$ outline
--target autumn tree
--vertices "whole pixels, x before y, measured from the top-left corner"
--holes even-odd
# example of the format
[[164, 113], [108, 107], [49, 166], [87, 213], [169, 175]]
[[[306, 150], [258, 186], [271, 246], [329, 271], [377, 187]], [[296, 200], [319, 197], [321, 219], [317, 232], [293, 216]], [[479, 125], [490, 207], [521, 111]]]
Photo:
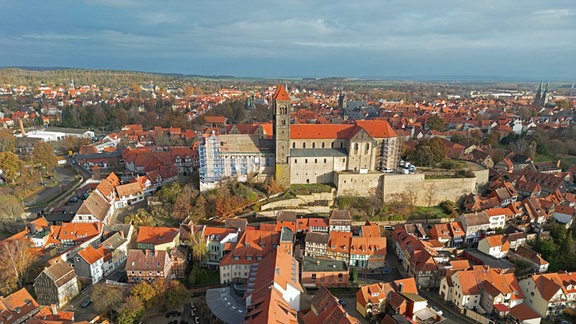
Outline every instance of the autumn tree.
[[50, 172], [56, 167], [58, 163], [57, 158], [54, 152], [54, 148], [49, 143], [45, 142], [37, 142], [34, 146], [34, 150], [32, 154], [32, 162], [36, 165]]
[[68, 136], [57, 143], [58, 147], [60, 151], [65, 152], [71, 151], [74, 152], [79, 152], [81, 146], [90, 144], [92, 139], [73, 136]]
[[119, 312], [118, 321], [119, 324], [133, 324], [144, 315], [145, 311], [144, 303], [140, 299], [136, 297], [131, 295], [126, 300], [126, 302]]
[[95, 309], [100, 313], [104, 313], [108, 311], [118, 304], [123, 301], [123, 292], [119, 288], [107, 286], [105, 283], [99, 283], [94, 285], [91, 293], [91, 297], [94, 302]]
[[29, 270], [36, 263], [37, 256], [34, 252], [31, 242], [24, 238], [19, 238], [17, 239], [11, 239], [3, 241], [0, 246], [0, 259], [3, 260], [0, 264], [0, 273], [7, 274], [16, 282], [18, 287], [23, 287], [24, 278]]
[[190, 217], [191, 217], [194, 210], [192, 203], [199, 194], [199, 191], [190, 184], [184, 186], [184, 187], [176, 199], [174, 203], [172, 214], [174, 218], [181, 221]]
[[445, 146], [440, 138], [433, 138], [429, 140], [423, 140], [418, 143], [413, 151], [408, 155], [409, 159], [417, 165], [424, 166], [433, 166], [445, 159], [447, 155], [447, 151]]
[[181, 185], [179, 183], [175, 182], [167, 186], [162, 187], [158, 192], [157, 195], [159, 198], [163, 203], [167, 203], [174, 204], [180, 195], [183, 189]]
[[192, 258], [198, 262], [202, 262], [208, 254], [208, 250], [205, 237], [203, 236], [201, 232], [197, 232], [190, 236], [184, 243], [189, 247], [192, 252]]
[[7, 129], [0, 129], [0, 152], [12, 152], [15, 150], [16, 146], [16, 139], [13, 135], [11, 131]]
[[166, 288], [164, 296], [165, 296], [165, 302], [169, 308], [175, 308], [183, 304], [187, 300], [191, 297], [191, 293], [183, 284], [176, 280], [171, 280], [168, 284]]
[[18, 176], [21, 171], [22, 164], [20, 160], [17, 155], [11, 152], [0, 152], [0, 171], [1, 171], [0, 175], [8, 180], [8, 181], [13, 183]]
[[24, 207], [21, 201], [20, 201], [14, 196], [6, 194], [0, 194], [0, 206], [3, 206], [0, 209], [0, 222], [5, 222], [12, 223], [21, 220], [21, 217], [24, 212]]
[[154, 218], [152, 216], [147, 210], [143, 208], [139, 208], [136, 212], [130, 214], [125, 217], [124, 222], [126, 224], [131, 224], [137, 229], [142, 226], [154, 226], [155, 224]]
[[200, 220], [206, 218], [206, 199], [203, 195], [199, 195], [196, 199], [193, 205], [193, 209], [191, 213], [191, 214], [187, 220], [189, 222], [197, 223]]

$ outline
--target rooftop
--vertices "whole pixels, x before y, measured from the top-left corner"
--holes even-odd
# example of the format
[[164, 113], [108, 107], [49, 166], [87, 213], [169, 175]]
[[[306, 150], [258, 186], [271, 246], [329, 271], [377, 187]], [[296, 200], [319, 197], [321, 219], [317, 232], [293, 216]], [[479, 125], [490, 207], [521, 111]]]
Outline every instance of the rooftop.
[[302, 262], [303, 271], [316, 272], [337, 272], [348, 271], [348, 267], [345, 261], [341, 261], [328, 259], [322, 259], [304, 256]]

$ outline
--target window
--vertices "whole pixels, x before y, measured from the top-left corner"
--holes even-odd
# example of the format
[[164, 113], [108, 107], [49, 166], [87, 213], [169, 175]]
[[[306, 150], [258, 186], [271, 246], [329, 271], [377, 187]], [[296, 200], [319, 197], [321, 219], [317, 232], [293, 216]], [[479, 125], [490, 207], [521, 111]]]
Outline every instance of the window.
[[325, 148], [325, 144], [326, 143], [322, 142], [321, 147], [324, 148]]
[[294, 148], [295, 150], [296, 144], [294, 141], [292, 144], [292, 148]]
[[306, 143], [305, 142], [302, 144], [304, 149], [306, 148]]
[[314, 274], [316, 273], [312, 274], [312, 281], [315, 282], [316, 280], [316, 274]]
[[315, 159], [315, 163], [318, 163], [317, 160], [318, 159]]
[[308, 162], [308, 160], [306, 158], [305, 161], [306, 165]]
[[327, 163], [327, 159], [324, 159], [324, 163]]
[[315, 148], [315, 142], [312, 143], [312, 148]]
[[297, 159], [296, 160], [295, 158], [294, 163], [297, 164]]
[[343, 281], [343, 275], [344, 274], [340, 273], [338, 275], [338, 281]]

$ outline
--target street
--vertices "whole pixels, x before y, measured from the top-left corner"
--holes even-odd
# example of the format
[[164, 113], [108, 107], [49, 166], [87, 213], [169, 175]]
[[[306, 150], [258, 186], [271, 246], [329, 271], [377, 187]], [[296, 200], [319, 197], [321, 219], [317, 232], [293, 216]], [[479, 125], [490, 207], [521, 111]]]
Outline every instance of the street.
[[[77, 172], [73, 169], [69, 167], [58, 167], [54, 169], [55, 173], [54, 179], [50, 180], [45, 180], [47, 185], [34, 194], [24, 199], [24, 204], [28, 212], [35, 214], [46, 208], [46, 204], [57, 197], [63, 192], [72, 186], [77, 180]], [[53, 185], [54, 183], [58, 183], [58, 185]]]

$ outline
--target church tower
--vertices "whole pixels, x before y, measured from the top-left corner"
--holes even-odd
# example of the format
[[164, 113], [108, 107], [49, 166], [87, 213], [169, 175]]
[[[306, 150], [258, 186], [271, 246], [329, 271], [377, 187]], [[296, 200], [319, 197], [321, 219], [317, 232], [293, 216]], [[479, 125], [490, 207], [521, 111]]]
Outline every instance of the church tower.
[[285, 188], [290, 187], [290, 165], [288, 160], [290, 151], [290, 98], [284, 86], [278, 85], [273, 97], [274, 118], [273, 122], [274, 132], [275, 148], [276, 170], [275, 174], [277, 184]]

